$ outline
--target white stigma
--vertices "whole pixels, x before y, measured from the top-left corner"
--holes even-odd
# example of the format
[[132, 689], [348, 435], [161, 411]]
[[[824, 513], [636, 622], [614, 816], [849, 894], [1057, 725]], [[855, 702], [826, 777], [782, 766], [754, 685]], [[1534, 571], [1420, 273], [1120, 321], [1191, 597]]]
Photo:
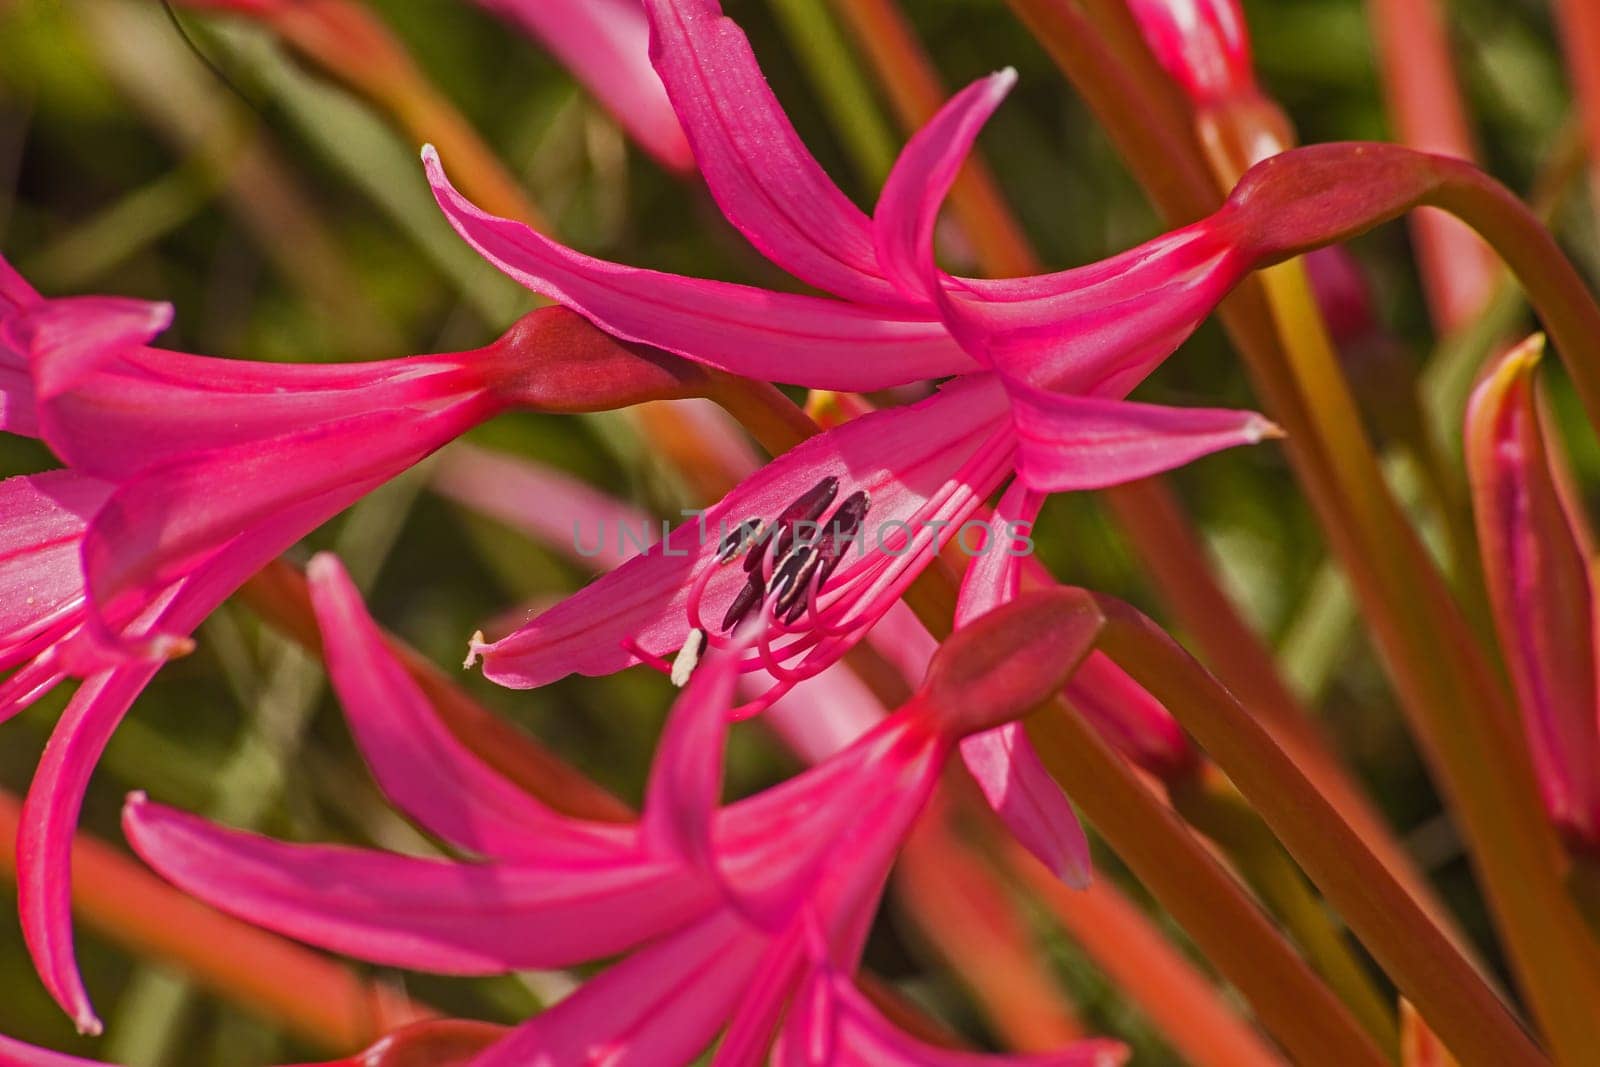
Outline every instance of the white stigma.
[[706, 634], [697, 627], [690, 632], [682, 648], [673, 660], [669, 678], [673, 685], [681, 688], [687, 684], [694, 669], [699, 661], [700, 653], [704, 645]]

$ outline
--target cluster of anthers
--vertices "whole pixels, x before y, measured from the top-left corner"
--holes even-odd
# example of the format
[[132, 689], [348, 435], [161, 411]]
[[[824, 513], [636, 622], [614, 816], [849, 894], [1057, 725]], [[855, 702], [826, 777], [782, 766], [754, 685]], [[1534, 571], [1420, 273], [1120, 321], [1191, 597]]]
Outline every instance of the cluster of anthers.
[[[675, 684], [685, 685], [704, 648], [746, 643], [733, 634], [747, 623], [753, 657], [750, 665], [763, 667], [785, 688], [814, 673], [803, 658], [792, 667], [784, 666], [820, 645], [845, 638], [853, 628], [842, 592], [877, 574], [882, 563], [863, 550], [863, 560], [845, 570], [825, 599], [823, 591], [840, 567], [852, 545], [863, 546], [865, 518], [871, 506], [870, 495], [862, 489], [852, 493], [836, 506], [840, 485], [838, 477], [828, 476], [790, 503], [770, 522], [762, 516], [747, 518], [723, 536], [714, 555], [690, 587], [687, 610], [692, 629], [682, 649], [667, 670]], [[741, 559], [745, 580], [713, 629], [704, 621], [706, 592], [713, 576]]]

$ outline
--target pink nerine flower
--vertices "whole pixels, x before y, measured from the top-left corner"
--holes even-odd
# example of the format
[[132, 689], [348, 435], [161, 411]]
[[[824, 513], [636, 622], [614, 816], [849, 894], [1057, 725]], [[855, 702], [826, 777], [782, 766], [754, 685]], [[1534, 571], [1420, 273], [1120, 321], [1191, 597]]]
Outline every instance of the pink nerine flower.
[[[619, 337], [638, 338], [741, 373], [834, 388], [869, 388], [954, 372], [959, 375], [922, 403], [858, 418], [783, 455], [663, 542], [501, 640], [472, 643], [488, 678], [522, 689], [572, 674], [606, 674], [643, 661], [663, 668], [681, 648], [680, 678], [703, 646], [720, 646], [747, 617], [760, 623], [741, 666], [770, 678], [769, 700], [836, 661], [872, 627], [947, 543], [1017, 562], [1028, 546], [1015, 542], [1049, 492], [1102, 487], [1159, 472], [1224, 447], [1257, 441], [1275, 431], [1263, 418], [1248, 412], [1163, 409], [1120, 400], [1194, 329], [1247, 266], [1228, 212], [1110, 260], [1052, 277], [998, 282], [951, 279], [933, 264], [932, 233], [939, 205], [982, 124], [1015, 80], [1008, 72], [982, 80], [955, 97], [907, 147], [869, 221], [826, 179], [777, 108], [739, 29], [702, 0], [651, 2], [657, 61], [711, 189], [730, 218], [774, 261], [849, 302], [674, 277], [596, 262], [469, 204], [445, 182], [436, 157], [426, 156], [437, 197], [459, 232], [510, 275], [573, 306]], [[968, 753], [987, 794], [1043, 862], [1074, 881], [1084, 876], [1081, 835], [1059, 789], [1038, 766], [1022, 739], [979, 761], [973, 742]], [[993, 519], [976, 517], [981, 504], [1016, 474]], [[968, 583], [1003, 584], [1012, 568], [978, 569]]]
[[1486, 580], [1502, 648], [1520, 704], [1529, 746], [1549, 815], [1573, 848], [1600, 855], [1600, 704], [1597, 700], [1595, 601], [1593, 582], [1594, 540], [1578, 504], [1567, 495], [1561, 461], [1546, 445], [1534, 373], [1544, 342], [1537, 335], [1506, 354], [1475, 390], [1468, 408], [1464, 444]]
[[425, 828], [482, 859], [463, 862], [414, 858], [340, 847], [290, 845], [214, 826], [134, 796], [126, 809], [124, 825], [134, 849], [175, 884], [245, 919], [321, 946], [378, 962], [454, 974], [561, 966], [623, 954], [620, 961], [474, 1059], [476, 1067], [626, 1063], [665, 1067], [692, 1062], [724, 1029], [716, 1063], [758, 1063], [781, 1025], [779, 1062], [790, 1064], [1095, 1064], [1119, 1062], [1116, 1046], [1090, 1041], [1047, 1056], [979, 1058], [926, 1047], [893, 1028], [849, 983], [893, 856], [929, 796], [957, 737], [1026, 712], [1062, 683], [1088, 648], [1086, 636], [1031, 600], [976, 624], [941, 651], [927, 682], [910, 703], [836, 756], [773, 789], [720, 809], [721, 767], [735, 676], [729, 655], [710, 656], [681, 696], [664, 733], [638, 824], [588, 823], [562, 817], [537, 803], [473, 757], [435, 718], [425, 698], [392, 657], [337, 562], [324, 555], [310, 569], [332, 677], [361, 750], [386, 794]]
[[47, 988], [85, 1031], [98, 1026], [74, 963], [68, 902], [70, 838], [90, 773], [112, 732], [167, 656], [183, 651], [201, 621], [258, 569], [346, 506], [460, 434], [511, 405], [554, 410], [591, 409], [681, 393], [696, 372], [670, 357], [636, 354], [566, 312], [536, 311], [491, 345], [475, 351], [341, 366], [269, 365], [200, 357], [144, 347], [170, 318], [170, 307], [114, 298], [41, 299], [7, 268], [0, 276], [0, 366], [29, 371], [0, 378], [6, 430], [40, 435], [69, 469], [0, 482], [0, 588], [8, 592], [0, 627], [0, 719], [15, 714], [71, 675], [84, 678], [52, 734], [29, 792], [19, 836], [19, 906], [25, 936]]

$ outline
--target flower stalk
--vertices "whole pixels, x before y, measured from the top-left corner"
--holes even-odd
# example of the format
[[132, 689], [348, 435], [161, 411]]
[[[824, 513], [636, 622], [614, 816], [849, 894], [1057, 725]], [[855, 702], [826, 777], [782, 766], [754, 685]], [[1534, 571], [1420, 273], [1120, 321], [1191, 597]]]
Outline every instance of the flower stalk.
[[1128, 764], [1089, 725], [1071, 711], [1054, 705], [1027, 720], [1028, 736], [1053, 775], [1074, 785], [1074, 793], [1086, 818], [1223, 975], [1242, 992], [1267, 1030], [1299, 1061], [1375, 1065], [1389, 1062], [1351, 1013], [1286, 942], [1260, 908], [1174, 812], [1153, 795]]
[[[1263, 273], [1262, 287], [1244, 286], [1220, 308], [1267, 410], [1286, 428], [1288, 453], [1335, 550], [1353, 579], [1413, 725], [1465, 826], [1520, 978], [1558, 1055], [1578, 1059], [1586, 1041], [1582, 1004], [1600, 999], [1600, 968], [1581, 919], [1566, 895], [1557, 846], [1543, 818], [1530, 767], [1516, 749], [1516, 727], [1502, 686], [1432, 561], [1385, 485], [1299, 269], [1288, 265]], [[1600, 315], [1555, 243], [1514, 197], [1464, 163], [1433, 157], [1426, 158], [1429, 172], [1410, 196], [1388, 206], [1362, 205], [1362, 225], [1327, 234], [1328, 241], [1342, 239], [1417, 206], [1438, 206], [1461, 216], [1501, 251], [1561, 346], [1563, 333], [1575, 346], [1562, 353], [1571, 362], [1587, 410], [1600, 410], [1597, 371], [1584, 354]], [[1131, 78], [1073, 36], [1065, 14], [1034, 19], [1043, 39], [1104, 118], [1115, 123]], [[1118, 138], [1126, 158], [1171, 221], [1187, 221], [1196, 211], [1193, 186], [1172, 181], [1181, 168], [1142, 131]], [[1213, 183], [1211, 196], [1199, 196], [1199, 210], [1207, 210], [1217, 194]], [[1335, 145], [1296, 152], [1335, 152]], [[1285, 157], [1257, 167], [1258, 176]]]
[[1286, 927], [1317, 970], [1353, 1012], [1370, 1035], [1391, 1056], [1397, 1052], [1399, 1037], [1393, 1010], [1380, 995], [1369, 974], [1344, 941], [1340, 929], [1263, 820], [1214, 765], [1205, 765], [1199, 773], [1173, 781], [1167, 791], [1176, 811], [1221, 848], [1254, 891]]
[[1545, 1059], [1507, 1008], [1437, 924], [1408, 896], [1312, 785], [1227, 691], [1166, 635], [1132, 609], [1108, 598], [1087, 594], [1104, 621], [1099, 646], [1168, 706], [1229, 777], [1409, 998], [1464, 1061], [1491, 1064], [1539, 1064]]

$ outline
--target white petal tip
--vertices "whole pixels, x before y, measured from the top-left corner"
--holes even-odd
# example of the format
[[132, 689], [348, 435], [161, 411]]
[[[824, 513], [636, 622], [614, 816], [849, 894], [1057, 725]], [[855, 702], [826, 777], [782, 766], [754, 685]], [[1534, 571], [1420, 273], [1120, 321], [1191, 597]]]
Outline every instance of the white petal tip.
[[1056, 862], [1048, 865], [1057, 878], [1068, 888], [1077, 891], [1087, 890], [1093, 884], [1093, 870], [1087, 858], [1063, 857]]
[[189, 655], [195, 650], [196, 644], [193, 638], [169, 635], [162, 635], [152, 640], [151, 644], [152, 658], [161, 659], [175, 659]]
[[437, 164], [438, 160], [438, 151], [431, 142], [422, 144], [420, 151], [420, 157], [425, 164]]
[[99, 1037], [103, 1032], [104, 1028], [101, 1020], [88, 1010], [85, 1010], [73, 1018], [74, 1026], [80, 1035], [88, 1037]]
[[1246, 431], [1246, 436], [1250, 444], [1255, 444], [1265, 440], [1274, 439], [1280, 439], [1286, 437], [1286, 432], [1279, 426], [1270, 420], [1263, 417], [1257, 417], [1251, 421]]
[[462, 665], [464, 669], [472, 669], [488, 646], [483, 630], [477, 630], [469, 640], [469, 648]]
[[149, 303], [146, 310], [144, 324], [149, 333], [149, 337], [153, 338], [171, 326], [175, 316], [175, 306], [170, 302], [163, 301]]
[[332, 552], [322, 551], [312, 556], [306, 566], [306, 577], [313, 582], [319, 582], [324, 581], [336, 574], [339, 568], [339, 559]]

